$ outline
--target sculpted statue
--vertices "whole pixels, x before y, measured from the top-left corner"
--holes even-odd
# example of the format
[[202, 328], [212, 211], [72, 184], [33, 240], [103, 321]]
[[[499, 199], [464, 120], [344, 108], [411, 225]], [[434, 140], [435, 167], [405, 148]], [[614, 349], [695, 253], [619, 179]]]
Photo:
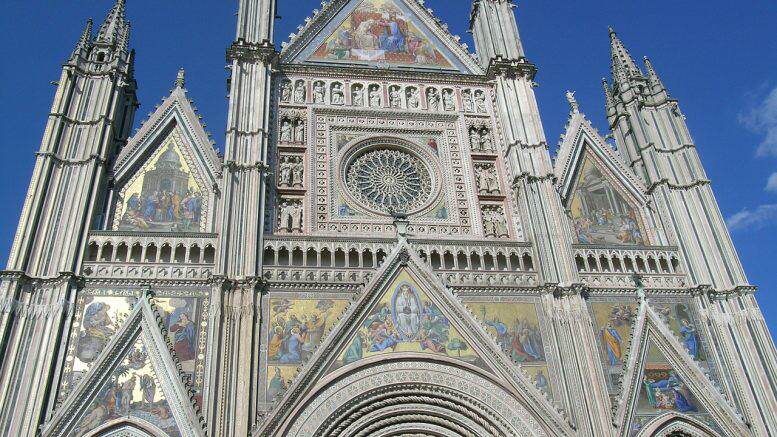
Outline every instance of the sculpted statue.
[[440, 96], [435, 88], [430, 88], [427, 92], [427, 99], [428, 109], [431, 111], [435, 111], [439, 110]]
[[288, 157], [282, 157], [281, 159], [279, 172], [278, 185], [281, 187], [287, 187], [291, 186], [292, 182], [292, 170], [293, 164]]
[[352, 104], [355, 106], [364, 106], [364, 90], [362, 86], [357, 84], [352, 87]]
[[292, 233], [295, 232], [301, 232], [303, 225], [303, 213], [301, 205], [299, 201], [290, 201], [284, 200], [280, 205], [279, 221], [278, 230]]
[[445, 111], [455, 111], [456, 109], [454, 98], [454, 94], [453, 90], [447, 89], [443, 91], [443, 106]]
[[304, 166], [301, 158], [297, 158], [292, 162], [291, 173], [292, 178], [291, 181], [291, 185], [294, 187], [303, 187], [304, 185], [303, 181], [304, 171]]
[[292, 142], [292, 127], [291, 122], [287, 119], [283, 119], [281, 125], [280, 142]]
[[393, 108], [400, 108], [402, 105], [400, 88], [398, 87], [392, 87], [390, 90], [390, 106]]
[[476, 167], [476, 177], [479, 193], [484, 194], [498, 194], [500, 191], [498, 180], [494, 166], [488, 165], [480, 165]]
[[481, 137], [480, 142], [482, 151], [486, 151], [493, 152], [494, 149], [489, 129], [483, 128], [481, 132]]
[[380, 90], [378, 86], [371, 86], [369, 92], [369, 101], [370, 107], [380, 107], [381, 105], [381, 101]]
[[291, 100], [292, 90], [292, 86], [290, 81], [286, 80], [284, 80], [281, 87], [281, 101], [285, 103], [289, 103]]
[[296, 85], [294, 94], [295, 102], [296, 103], [305, 103], [306, 97], [305, 83], [302, 81], [298, 81]]
[[483, 211], [483, 224], [486, 237], [506, 237], [509, 235], [504, 215], [498, 206], [493, 206], [491, 207], [485, 207]]
[[305, 139], [305, 123], [304, 121], [300, 119], [301, 120], [297, 120], [294, 129], [294, 141], [300, 143], [304, 143]]
[[462, 92], [462, 100], [465, 113], [466, 112], [473, 112], [474, 110], [474, 104], [471, 91], [467, 90], [466, 90]]
[[481, 136], [477, 128], [474, 127], [469, 130], [470, 144], [472, 150], [477, 150], [477, 151], [481, 150], [482, 145], [481, 142]]
[[475, 106], [476, 112], [481, 113], [485, 113], [487, 112], [485, 99], [485, 95], [483, 91], [477, 91], [475, 94]]
[[314, 103], [320, 104], [324, 103], [325, 99], [325, 86], [324, 82], [319, 81], [314, 83], [313, 90], [313, 99]]
[[420, 102], [419, 90], [413, 87], [408, 89], [407, 94], [407, 104], [409, 109], [418, 109]]
[[339, 83], [336, 83], [332, 85], [331, 97], [331, 101], [332, 105], [344, 105], [344, 96], [343, 85]]

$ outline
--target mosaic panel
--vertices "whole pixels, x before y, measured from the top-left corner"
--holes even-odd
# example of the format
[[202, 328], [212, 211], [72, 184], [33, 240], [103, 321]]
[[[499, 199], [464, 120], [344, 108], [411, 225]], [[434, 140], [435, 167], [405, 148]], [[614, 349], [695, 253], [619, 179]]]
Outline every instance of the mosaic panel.
[[593, 160], [586, 156], [581, 167], [569, 208], [578, 243], [586, 244], [645, 245], [643, 227], [640, 222], [639, 215], [632, 205], [628, 203], [620, 193], [612, 184]]
[[154, 425], [171, 437], [176, 437], [181, 435], [172, 413], [171, 408], [162, 391], [156, 372], [149, 359], [147, 350], [139, 338], [133, 347], [92, 402], [75, 430], [75, 434], [81, 436], [111, 420], [124, 417], [136, 417]]
[[480, 363], [480, 359], [463, 338], [444, 312], [438, 307], [406, 272], [402, 271], [365, 318], [361, 321], [359, 330], [339, 357], [333, 368], [345, 366], [373, 356], [404, 352], [424, 353], [441, 355], [472, 363]]
[[114, 230], [173, 232], [197, 232], [205, 230], [207, 199], [203, 189], [204, 184], [193, 169], [192, 160], [185, 155], [189, 152], [177, 132], [168, 137], [143, 166], [121, 190], [115, 213]]
[[308, 59], [315, 61], [321, 61], [355, 63], [364, 63], [372, 65], [390, 66], [431, 67], [451, 69], [452, 65], [443, 52], [421, 29], [426, 27], [418, 23], [418, 18], [410, 15], [393, 0], [364, 0], [350, 13], [333, 33], [318, 48]]
[[339, 299], [311, 299], [273, 298], [269, 301], [269, 322], [267, 336], [267, 399], [272, 400], [282, 395], [298, 371], [299, 366], [307, 362], [337, 321], [348, 305], [350, 301]]

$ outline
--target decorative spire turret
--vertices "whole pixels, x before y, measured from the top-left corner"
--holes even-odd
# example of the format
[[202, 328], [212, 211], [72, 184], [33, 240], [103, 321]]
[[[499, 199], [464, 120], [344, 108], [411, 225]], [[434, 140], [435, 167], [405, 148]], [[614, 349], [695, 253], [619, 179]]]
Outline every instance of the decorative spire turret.
[[631, 56], [613, 28], [609, 26], [609, 32], [611, 44], [611, 58], [612, 56], [611, 68], [613, 80], [613, 89], [617, 91], [627, 90], [631, 85], [630, 81], [633, 79], [644, 79], [643, 73], [637, 65], [635, 61]]
[[470, 30], [473, 34], [477, 54], [484, 69], [492, 68], [496, 65], [509, 65], [515, 63], [521, 63], [526, 64], [524, 51], [520, 36], [514, 11], [515, 5], [512, 0], [474, 0], [470, 20]]
[[93, 30], [93, 19], [88, 19], [85, 27], [78, 41], [71, 57], [72, 58], [79, 55], [85, 56], [92, 44]]
[[95, 42], [99, 44], [103, 44], [113, 46], [121, 51], [126, 52], [128, 48], [130, 28], [130, 23], [126, 20], [125, 5], [125, 0], [117, 0], [99, 29]]
[[648, 73], [647, 75], [651, 90], [654, 95], [657, 95], [662, 93], [666, 93], [667, 91], [665, 86], [656, 72], [651, 62], [647, 56], [644, 56], [644, 62]]
[[607, 81], [606, 78], [602, 78], [602, 84], [604, 92], [605, 97], [606, 109], [606, 113], [609, 115], [611, 111], [615, 109], [615, 102], [613, 97], [612, 90]]

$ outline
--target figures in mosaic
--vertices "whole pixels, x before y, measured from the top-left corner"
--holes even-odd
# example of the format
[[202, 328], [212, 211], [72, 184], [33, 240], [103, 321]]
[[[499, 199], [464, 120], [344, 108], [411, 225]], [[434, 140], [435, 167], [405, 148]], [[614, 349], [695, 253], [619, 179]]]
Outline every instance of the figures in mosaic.
[[640, 225], [637, 212], [612, 185], [599, 168], [590, 158], [586, 158], [582, 165], [570, 206], [570, 212], [578, 241], [582, 244], [603, 244], [644, 245], [644, 234]]
[[339, 364], [343, 366], [356, 362], [368, 356], [398, 352], [421, 352], [445, 355], [472, 362], [478, 358], [472, 353], [468, 344], [451, 324], [449, 320], [439, 307], [430, 300], [410, 282], [405, 278], [397, 281], [370, 312], [351, 341], [347, 349], [341, 354]]
[[451, 64], [414, 22], [394, 0], [364, 0], [359, 5], [331, 36], [326, 39], [309, 59], [314, 60], [363, 62], [374, 64], [417, 65], [435, 67], [450, 68]]
[[148, 358], [147, 350], [139, 340], [130, 351], [92, 402], [76, 429], [77, 435], [82, 435], [114, 419], [122, 417], [134, 417], [145, 421], [154, 425], [172, 437], [181, 436], [170, 407], [156, 381], [156, 373]]
[[125, 192], [126, 200], [123, 205], [123, 214], [119, 223], [119, 229], [141, 231], [181, 231], [186, 232], [199, 231], [202, 217], [202, 194], [189, 169], [176, 146], [171, 143], [147, 165], [148, 170], [144, 170], [131, 184]]
[[545, 356], [543, 342], [540, 333], [536, 311], [533, 304], [511, 304], [507, 305], [485, 304], [480, 304], [479, 314], [482, 322], [495, 333], [498, 344], [514, 361], [523, 363], [544, 362]]

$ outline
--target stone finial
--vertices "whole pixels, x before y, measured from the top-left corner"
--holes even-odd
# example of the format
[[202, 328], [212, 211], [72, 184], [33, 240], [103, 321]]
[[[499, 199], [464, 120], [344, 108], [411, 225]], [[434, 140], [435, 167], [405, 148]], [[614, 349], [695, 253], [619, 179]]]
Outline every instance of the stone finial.
[[185, 71], [183, 68], [179, 69], [175, 83], [176, 88], [181, 88], [182, 90], [185, 86]]
[[579, 112], [579, 104], [576, 99], [575, 96], [575, 92], [573, 91], [567, 91], [566, 93], [566, 97], [571, 107], [572, 111], [576, 113]]

